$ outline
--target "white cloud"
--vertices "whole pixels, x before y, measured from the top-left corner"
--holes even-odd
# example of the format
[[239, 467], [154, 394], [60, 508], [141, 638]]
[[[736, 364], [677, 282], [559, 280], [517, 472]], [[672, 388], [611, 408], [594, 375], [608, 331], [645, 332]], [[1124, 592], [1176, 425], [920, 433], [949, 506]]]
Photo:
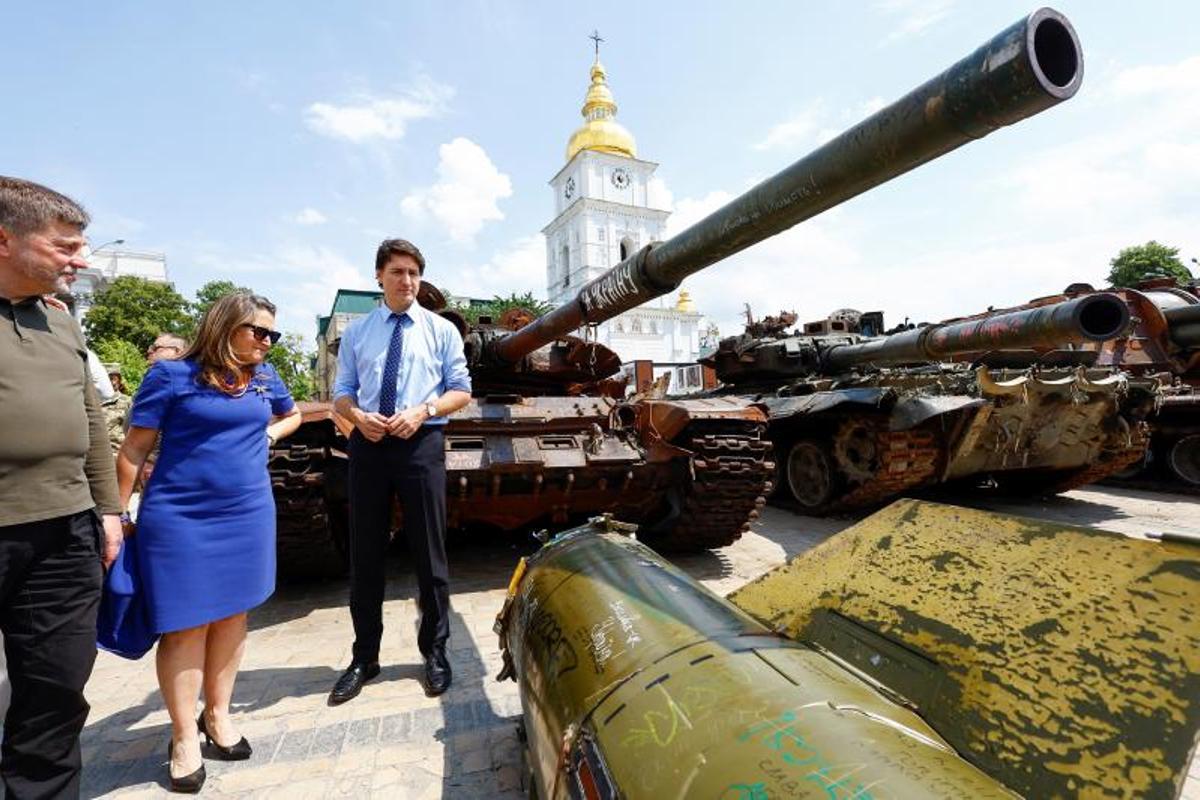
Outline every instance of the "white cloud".
[[647, 188], [647, 194], [648, 198], [647, 203], [649, 207], [659, 209], [670, 211], [674, 210], [674, 201], [673, 194], [663, 179], [659, 177], [654, 177], [649, 182]]
[[859, 118], [864, 119], [884, 108], [888, 103], [883, 97], [876, 95], [862, 102], [859, 107]]
[[411, 88], [394, 96], [378, 96], [370, 94], [360, 94], [350, 102], [340, 105], [327, 102], [313, 102], [305, 111], [305, 121], [309, 128], [322, 135], [355, 143], [362, 143], [373, 139], [396, 140], [403, 139], [410, 121], [439, 116], [454, 93], [453, 89], [425, 78]]
[[512, 195], [512, 185], [508, 176], [498, 170], [482, 147], [466, 138], [458, 137], [439, 147], [438, 181], [431, 186], [413, 191], [401, 200], [401, 209], [406, 216], [418, 222], [431, 217], [444, 227], [449, 237], [456, 242], [471, 243], [486, 222], [502, 220], [504, 216], [497, 202]]
[[912, 36], [921, 34], [946, 17], [956, 4], [956, 0], [883, 0], [874, 6], [895, 20], [893, 28], [883, 43], [891, 43]]
[[318, 210], [310, 207], [306, 207], [295, 215], [293, 221], [298, 224], [308, 226], [325, 224], [329, 219]]
[[1193, 57], [1172, 65], [1141, 65], [1117, 73], [1097, 90], [1097, 100], [1083, 112], [1092, 116], [1091, 133], [1023, 160], [1022, 165], [999, 184], [1007, 190], [1015, 189], [1026, 210], [1061, 220], [1065, 227], [1078, 225], [1081, 217], [1093, 228], [1124, 226], [1133, 218], [1167, 214], [1186, 197], [1193, 194], [1200, 179], [1200, 148], [1195, 135], [1200, 128], [1200, 57]]
[[1124, 98], [1133, 96], [1182, 94], [1195, 95], [1200, 89], [1200, 56], [1194, 56], [1172, 65], [1145, 65], [1124, 70], [1113, 79], [1110, 90], [1114, 96]]
[[535, 297], [546, 298], [546, 254], [544, 237], [539, 233], [513, 240], [503, 249], [494, 254], [490, 260], [480, 265], [469, 265], [450, 270], [444, 280], [444, 286], [438, 278], [431, 276], [433, 282], [455, 294], [487, 299], [497, 295], [504, 296], [514, 293], [532, 292]]
[[674, 211], [668, 220], [664, 234], [664, 238], [669, 238], [679, 233], [733, 199], [734, 195], [722, 190], [714, 190], [700, 198], [684, 198], [676, 202]]
[[821, 119], [825, 114], [824, 102], [818, 99], [786, 120], [773, 126], [764, 138], [752, 146], [756, 150], [766, 150], [778, 148], [786, 148], [793, 149], [800, 146], [814, 144]]
[[204, 280], [227, 279], [252, 288], [272, 300], [278, 308], [277, 328], [301, 334], [309, 347], [313, 346], [316, 329], [316, 316], [329, 314], [337, 289], [375, 289], [371, 263], [356, 264], [331, 247], [288, 243], [262, 253], [234, 256], [217, 249], [196, 254], [191, 260], [209, 274]]
[[817, 98], [790, 118], [772, 127], [764, 138], [753, 145], [753, 149], [762, 151], [779, 148], [801, 152], [821, 145], [840, 134], [850, 126], [867, 118], [887, 105], [881, 97], [874, 96], [855, 105], [843, 105], [835, 114], [823, 98]]
[[89, 236], [98, 246], [115, 238], [127, 239], [133, 247], [133, 240], [147, 229], [147, 224], [140, 220], [113, 212], [99, 211], [93, 215], [89, 230], [94, 234]]

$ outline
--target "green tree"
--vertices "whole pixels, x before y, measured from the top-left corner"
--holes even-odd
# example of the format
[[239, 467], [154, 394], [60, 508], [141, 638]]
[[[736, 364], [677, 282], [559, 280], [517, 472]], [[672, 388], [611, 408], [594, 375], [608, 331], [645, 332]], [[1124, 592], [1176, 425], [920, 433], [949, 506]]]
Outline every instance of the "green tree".
[[139, 386], [148, 366], [142, 350], [138, 349], [135, 345], [127, 341], [116, 339], [103, 339], [96, 343], [93, 348], [100, 360], [106, 363], [116, 363], [120, 365], [122, 379], [129, 394], [134, 394]]
[[141, 352], [146, 350], [160, 332], [172, 332], [187, 335], [191, 326], [189, 302], [170, 285], [133, 276], [123, 276], [117, 278], [95, 297], [93, 306], [88, 312], [84, 323], [90, 342], [117, 340], [127, 342]]
[[242, 291], [253, 291], [227, 280], [216, 280], [207, 282], [196, 292], [195, 299], [191, 305], [191, 312], [194, 318], [194, 325], [198, 326], [200, 320], [212, 305], [220, 298], [232, 293]]
[[476, 324], [481, 316], [490, 316], [494, 322], [498, 322], [502, 314], [506, 311], [513, 308], [520, 308], [530, 311], [536, 317], [540, 317], [552, 310], [552, 306], [548, 303], [537, 298], [530, 292], [519, 295], [514, 292], [505, 298], [497, 294], [485, 304], [474, 306], [459, 306], [455, 308], [472, 324]]
[[312, 354], [306, 350], [303, 337], [294, 333], [287, 333], [268, 352], [267, 361], [274, 367], [289, 390], [294, 400], [298, 401], [311, 399], [315, 395], [316, 384], [312, 369]]
[[1178, 256], [1179, 248], [1170, 247], [1151, 240], [1145, 244], [1123, 248], [1118, 255], [1109, 262], [1111, 267], [1108, 279], [1113, 287], [1132, 287], [1142, 280], [1157, 277], [1173, 277], [1182, 282], [1191, 281], [1192, 275]]

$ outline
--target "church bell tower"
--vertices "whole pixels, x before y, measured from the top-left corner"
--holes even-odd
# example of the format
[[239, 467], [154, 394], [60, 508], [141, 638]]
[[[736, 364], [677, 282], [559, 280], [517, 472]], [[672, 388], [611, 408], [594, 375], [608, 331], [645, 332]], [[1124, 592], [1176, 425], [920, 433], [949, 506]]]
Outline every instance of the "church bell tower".
[[[599, 58], [599, 35], [593, 33], [596, 49], [588, 88], [581, 111], [584, 123], [572, 133], [566, 148], [566, 163], [550, 181], [555, 200], [555, 219], [545, 227], [547, 296], [553, 306], [573, 300], [580, 288], [652, 241], [662, 240], [670, 212], [650, 206], [650, 184], [658, 165], [638, 158], [634, 136], [616, 121], [617, 105], [608, 84], [606, 70]], [[596, 326], [596, 339], [616, 352], [625, 363], [642, 358], [654, 362], [656, 376], [666, 371], [692, 368], [698, 354], [702, 317], [684, 294], [674, 306], [644, 304]], [[690, 371], [685, 379], [673, 380], [674, 389], [690, 390]]]

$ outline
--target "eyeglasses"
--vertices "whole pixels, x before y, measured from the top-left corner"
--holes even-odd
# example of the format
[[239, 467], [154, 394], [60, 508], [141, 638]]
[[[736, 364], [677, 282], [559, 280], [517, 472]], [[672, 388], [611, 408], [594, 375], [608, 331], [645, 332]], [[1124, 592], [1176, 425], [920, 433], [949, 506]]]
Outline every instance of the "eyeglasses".
[[257, 325], [247, 323], [243, 326], [250, 328], [255, 340], [259, 342], [263, 342], [269, 338], [271, 345], [276, 344], [282, 336], [281, 332], [273, 330]]

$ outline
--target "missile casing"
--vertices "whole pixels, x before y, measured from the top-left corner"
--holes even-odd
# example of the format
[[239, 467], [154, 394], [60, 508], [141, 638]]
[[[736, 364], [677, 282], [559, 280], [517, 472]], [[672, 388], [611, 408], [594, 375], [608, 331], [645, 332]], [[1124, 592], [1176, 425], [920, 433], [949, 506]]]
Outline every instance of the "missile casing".
[[554, 539], [519, 568], [497, 626], [509, 673], [520, 683], [531, 769], [540, 798], [590, 797], [859, 798], [950, 796], [979, 798], [1010, 797], [1014, 794], [957, 755], [927, 723], [819, 650], [778, 636], [634, 540], [594, 523]]

